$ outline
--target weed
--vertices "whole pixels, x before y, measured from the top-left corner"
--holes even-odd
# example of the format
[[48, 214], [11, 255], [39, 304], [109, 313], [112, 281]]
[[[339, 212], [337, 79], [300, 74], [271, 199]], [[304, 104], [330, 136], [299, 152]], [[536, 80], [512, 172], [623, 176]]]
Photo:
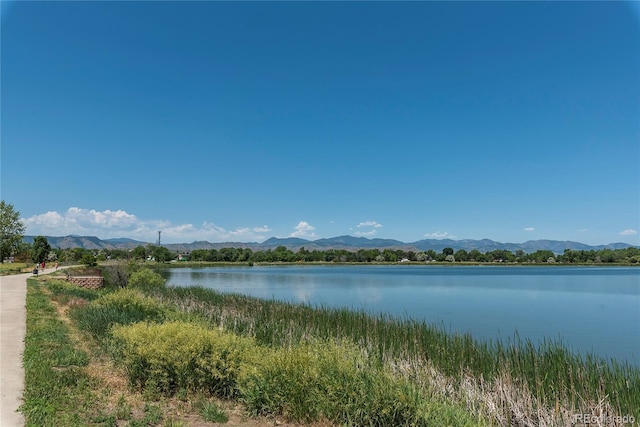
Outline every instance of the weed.
[[228, 421], [228, 417], [224, 411], [220, 409], [216, 403], [212, 401], [201, 403], [199, 411], [204, 420], [217, 423], [224, 423]]
[[130, 420], [132, 415], [131, 405], [128, 403], [122, 394], [118, 399], [115, 409], [115, 415], [118, 420]]
[[163, 416], [160, 407], [155, 405], [151, 405], [145, 402], [144, 411], [144, 417], [143, 421], [147, 424], [144, 425], [149, 425], [149, 424], [153, 425], [157, 424], [161, 421]]

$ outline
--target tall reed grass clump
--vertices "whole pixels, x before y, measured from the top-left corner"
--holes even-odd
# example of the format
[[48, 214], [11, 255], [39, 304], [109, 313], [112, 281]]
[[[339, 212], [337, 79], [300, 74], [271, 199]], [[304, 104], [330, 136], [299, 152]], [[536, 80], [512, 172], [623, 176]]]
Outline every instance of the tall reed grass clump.
[[483, 421], [468, 414], [462, 407], [434, 400], [425, 395], [412, 383], [396, 376], [382, 365], [372, 364], [354, 345], [345, 342], [337, 344], [326, 340], [313, 340], [288, 348], [281, 348], [270, 351], [260, 362], [250, 375], [246, 375], [241, 386], [241, 395], [249, 410], [256, 414], [282, 414], [288, 419], [304, 422], [327, 420], [338, 425], [403, 426], [452, 425], [463, 426], [474, 426], [483, 425]]

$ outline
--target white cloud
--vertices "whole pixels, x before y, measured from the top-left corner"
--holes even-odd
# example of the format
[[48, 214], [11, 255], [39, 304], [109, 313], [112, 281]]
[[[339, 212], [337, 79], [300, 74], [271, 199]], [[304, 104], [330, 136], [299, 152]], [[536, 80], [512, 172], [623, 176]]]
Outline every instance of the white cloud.
[[625, 236], [637, 235], [638, 233], [638, 231], [634, 229], [626, 229], [622, 231], [618, 234]]
[[580, 230], [576, 230], [581, 233], [586, 232], [589, 230], [587, 229], [578, 229]]
[[73, 207], [62, 213], [51, 211], [24, 219], [26, 234], [37, 235], [64, 236], [69, 234], [96, 236], [100, 238], [127, 237], [148, 242], [157, 242], [158, 231], [162, 232], [162, 241], [167, 243], [188, 242], [197, 240], [220, 241], [262, 241], [267, 238], [262, 234], [271, 231], [268, 226], [254, 227], [240, 227], [234, 230], [228, 230], [213, 223], [206, 221], [199, 227], [189, 223], [181, 224], [173, 224], [169, 221], [161, 220], [143, 220], [122, 210], [110, 210], [100, 211]]
[[289, 237], [308, 238], [317, 238], [316, 234], [314, 233], [315, 227], [314, 227], [305, 221], [300, 221], [295, 228], [296, 232], [295, 230]]
[[359, 227], [370, 227], [379, 228], [383, 226], [375, 221], [365, 221], [360, 223], [355, 227], [361, 228]]
[[50, 227], [59, 228], [64, 226], [65, 222], [64, 217], [57, 212], [53, 211], [49, 211], [43, 214], [33, 216], [29, 218], [23, 218], [22, 220], [26, 228], [35, 227]]
[[113, 211], [109, 210], [101, 211], [83, 209], [76, 207], [72, 207], [62, 214], [54, 211], [50, 211], [43, 214], [33, 216], [24, 220], [27, 230], [37, 230], [39, 234], [50, 234], [53, 232], [64, 235], [67, 234], [78, 234], [94, 232], [99, 230], [128, 231], [134, 230], [139, 221], [135, 216], [121, 210]]
[[526, 227], [522, 230], [529, 232], [535, 231], [535, 227]]
[[437, 231], [436, 232], [425, 234], [424, 238], [425, 236], [426, 238], [441, 239], [445, 239], [445, 238], [449, 239], [453, 239], [457, 237], [457, 236], [452, 235], [447, 232], [443, 232]]
[[354, 235], [364, 237], [368, 237], [372, 236], [376, 234], [378, 228], [382, 227], [382, 224], [380, 224], [375, 221], [363, 221], [356, 225], [356, 228], [372, 228], [368, 230], [360, 230], [354, 233]]

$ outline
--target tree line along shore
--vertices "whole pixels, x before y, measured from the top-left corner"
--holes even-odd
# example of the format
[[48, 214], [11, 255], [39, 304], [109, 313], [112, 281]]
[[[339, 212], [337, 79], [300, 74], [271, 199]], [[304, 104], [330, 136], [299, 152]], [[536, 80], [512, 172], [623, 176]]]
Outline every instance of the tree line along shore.
[[247, 248], [196, 249], [189, 252], [173, 252], [163, 246], [151, 245], [141, 246], [131, 249], [107, 249], [93, 250], [81, 248], [71, 248], [67, 249], [51, 248], [44, 237], [38, 236], [32, 245], [25, 244], [20, 252], [12, 259], [16, 262], [43, 261], [81, 263], [90, 265], [109, 260], [147, 260], [161, 263], [175, 261], [241, 263], [297, 263], [304, 262], [327, 263], [430, 263], [434, 262], [443, 263], [541, 264], [588, 265], [640, 265], [640, 248], [632, 247], [622, 249], [576, 250], [567, 249], [561, 254], [556, 254], [549, 250], [539, 250], [529, 253], [523, 251], [495, 250], [484, 252], [477, 250], [468, 251], [463, 249], [444, 248], [441, 252], [430, 250], [422, 252], [397, 249], [361, 249], [351, 251], [344, 249], [308, 250], [302, 247], [295, 251], [282, 246], [257, 252]]

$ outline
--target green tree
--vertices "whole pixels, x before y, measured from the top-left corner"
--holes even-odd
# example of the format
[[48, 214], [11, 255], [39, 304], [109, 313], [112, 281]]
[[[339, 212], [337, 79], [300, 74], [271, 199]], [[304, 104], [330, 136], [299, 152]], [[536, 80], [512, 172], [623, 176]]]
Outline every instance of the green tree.
[[447, 255], [453, 255], [454, 253], [454, 249], [450, 247], [446, 247], [442, 250], [442, 254], [446, 256]]
[[93, 267], [97, 266], [97, 259], [95, 255], [90, 251], [86, 251], [82, 256], [81, 260], [80, 261], [87, 267]]
[[34, 262], [40, 263], [44, 262], [48, 260], [49, 253], [51, 252], [51, 247], [46, 237], [42, 236], [36, 236], [32, 245], [31, 252], [31, 257]]
[[3, 199], [0, 203], [0, 261], [6, 258], [14, 255], [17, 251], [22, 241], [25, 230], [25, 227], [23, 223], [20, 219], [20, 213], [14, 208], [12, 204], [8, 204]]
[[467, 261], [469, 260], [469, 256], [468, 252], [464, 249], [459, 249], [459, 250], [455, 252], [454, 256], [456, 261]]
[[398, 260], [398, 256], [396, 252], [390, 249], [384, 249], [382, 253], [382, 255], [387, 262], [397, 262]]
[[134, 259], [141, 260], [145, 260], [147, 256], [147, 252], [144, 246], [138, 246], [132, 250], [131, 254]]
[[174, 256], [166, 247], [162, 246], [150, 246], [149, 251], [150, 255], [154, 258], [156, 262], [161, 263], [167, 262], [174, 258]]

